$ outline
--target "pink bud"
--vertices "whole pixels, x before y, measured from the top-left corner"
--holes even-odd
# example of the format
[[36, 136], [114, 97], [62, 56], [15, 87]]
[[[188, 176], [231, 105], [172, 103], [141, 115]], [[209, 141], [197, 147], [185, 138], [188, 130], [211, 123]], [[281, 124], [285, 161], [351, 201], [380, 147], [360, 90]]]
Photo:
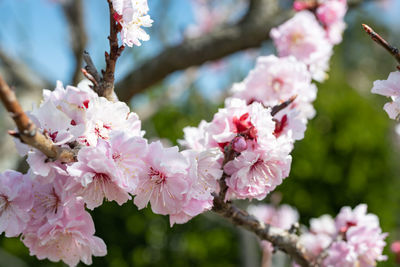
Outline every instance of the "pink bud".
[[245, 138], [241, 136], [238, 136], [234, 138], [232, 142], [232, 146], [233, 150], [239, 153], [247, 149], [247, 144]]

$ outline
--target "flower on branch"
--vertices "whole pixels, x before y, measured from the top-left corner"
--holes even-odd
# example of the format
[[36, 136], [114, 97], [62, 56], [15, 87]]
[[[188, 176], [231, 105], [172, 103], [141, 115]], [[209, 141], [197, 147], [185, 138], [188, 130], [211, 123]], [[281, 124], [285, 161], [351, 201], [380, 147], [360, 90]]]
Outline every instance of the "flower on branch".
[[153, 21], [148, 14], [149, 8], [146, 0], [112, 0], [112, 4], [115, 11], [114, 18], [122, 27], [121, 32], [121, 37], [123, 44], [131, 47], [134, 45], [139, 46], [141, 45], [140, 41], [148, 41], [151, 37], [140, 27], [151, 27]]

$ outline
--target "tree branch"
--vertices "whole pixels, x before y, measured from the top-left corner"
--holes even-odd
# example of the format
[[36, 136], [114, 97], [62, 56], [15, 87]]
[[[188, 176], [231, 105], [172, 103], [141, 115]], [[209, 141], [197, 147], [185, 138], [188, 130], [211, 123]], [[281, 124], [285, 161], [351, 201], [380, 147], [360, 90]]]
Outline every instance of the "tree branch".
[[70, 37], [70, 41], [72, 48], [75, 60], [75, 68], [74, 73], [72, 79], [73, 84], [76, 85], [80, 80], [82, 76], [81, 72], [81, 68], [83, 63], [83, 53], [85, 48], [87, 44], [87, 36], [84, 24], [84, 12], [82, 0], [73, 0], [71, 1], [65, 1], [62, 6], [64, 14], [67, 20], [69, 27]]
[[371, 39], [374, 41], [386, 50], [396, 59], [399, 64], [400, 62], [400, 53], [399, 49], [393, 46], [377, 33], [370, 27], [368, 25], [364, 24], [362, 24], [363, 28], [366, 32], [366, 33], [370, 35]]
[[277, 248], [283, 251], [289, 255], [301, 266], [306, 267], [311, 265], [305, 254], [305, 250], [299, 243], [299, 237], [284, 230], [272, 226], [268, 224], [262, 225], [255, 217], [250, 215], [245, 211], [240, 209], [234, 205], [226, 202], [219, 196], [214, 196], [213, 211], [231, 221], [235, 225], [242, 227], [255, 234], [262, 240], [266, 240], [272, 243]]
[[114, 17], [115, 11], [112, 5], [112, 0], [107, 0], [109, 7], [109, 12], [110, 34], [108, 37], [110, 48], [110, 52], [105, 52], [106, 70], [101, 71], [103, 77], [100, 78], [96, 68], [93, 63], [88, 52], [84, 52], [84, 58], [87, 65], [83, 71], [84, 75], [90, 80], [94, 83], [93, 89], [99, 96], [103, 96], [112, 101], [115, 100], [114, 93], [114, 84], [115, 78], [114, 76], [117, 59], [118, 59], [125, 47], [123, 45], [119, 46], [118, 39], [118, 33], [120, 30], [119, 24], [115, 21]]
[[283, 12], [278, 15], [279, 11], [276, 0], [253, 0], [245, 17], [238, 24], [227, 26], [225, 25], [217, 28], [206, 35], [191, 39], [187, 39], [178, 45], [167, 48], [158, 55], [146, 62], [126, 77], [116, 85], [116, 91], [121, 101], [129, 101], [130, 98], [143, 91], [148, 87], [155, 84], [163, 79], [172, 72], [185, 69], [191, 66], [199, 65], [211, 60], [219, 59], [235, 52], [249, 48], [258, 47], [262, 42], [268, 38], [268, 33], [271, 28], [281, 23], [289, 17], [290, 12]]
[[71, 162], [75, 161], [76, 156], [74, 152], [70, 149], [63, 148], [54, 145], [52, 141], [46, 136], [39, 131], [34, 124], [24, 112], [15, 95], [15, 94], [9, 87], [2, 77], [0, 75], [0, 97], [3, 104], [8, 112], [9, 112], [17, 127], [19, 132], [10, 132], [11, 135], [20, 139], [24, 143], [37, 149], [44, 153], [48, 158], [55, 160], [59, 160], [62, 162]]

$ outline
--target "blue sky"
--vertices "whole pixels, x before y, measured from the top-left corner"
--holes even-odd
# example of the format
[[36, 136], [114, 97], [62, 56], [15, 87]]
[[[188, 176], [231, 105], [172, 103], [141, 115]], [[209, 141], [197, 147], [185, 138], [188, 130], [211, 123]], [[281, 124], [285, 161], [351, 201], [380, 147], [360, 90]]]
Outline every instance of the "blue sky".
[[[58, 4], [50, 0], [0, 0], [0, 47], [9, 54], [25, 61], [50, 80], [58, 79], [64, 81], [69, 79], [73, 70], [72, 56], [69, 45], [68, 32], [62, 10]], [[101, 67], [104, 63], [104, 53], [108, 48], [108, 42], [106, 38], [108, 34], [108, 6], [106, 1], [94, 0], [84, 0], [85, 8], [85, 18], [87, 22], [87, 30], [89, 37], [89, 45], [87, 49], [93, 57], [96, 64]], [[192, 17], [188, 1], [180, 0], [171, 8], [171, 13], [179, 13], [179, 17], [175, 15], [172, 27], [181, 28], [192, 21]], [[136, 53], [148, 55], [156, 53], [159, 49], [157, 42], [149, 42], [143, 43], [142, 47], [128, 48], [126, 49], [135, 49]], [[119, 76], [133, 64], [127, 51], [119, 63]], [[151, 9], [150, 14], [155, 21], [151, 30], [156, 29], [159, 25], [159, 21], [151, 12], [156, 10], [155, 5], [164, 0], [150, 0], [149, 4]], [[182, 12], [183, 8], [187, 12]]]

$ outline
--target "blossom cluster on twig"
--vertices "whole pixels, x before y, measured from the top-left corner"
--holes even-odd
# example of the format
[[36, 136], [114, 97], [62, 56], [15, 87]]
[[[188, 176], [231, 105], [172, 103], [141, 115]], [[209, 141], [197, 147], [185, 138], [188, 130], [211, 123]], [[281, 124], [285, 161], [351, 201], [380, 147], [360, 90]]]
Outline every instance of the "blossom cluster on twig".
[[[78, 151], [72, 161], [64, 162], [47, 156], [21, 139], [15, 139], [19, 153], [26, 157], [30, 167], [27, 175], [9, 170], [0, 175], [0, 230], [9, 237], [20, 236], [22, 241], [29, 249], [31, 255], [56, 261], [61, 260], [73, 267], [80, 261], [90, 265], [92, 256], [102, 256], [106, 254], [106, 246], [102, 240], [94, 235], [94, 223], [86, 209], [92, 210], [102, 205], [103, 201], [116, 201], [120, 206], [133, 198], [133, 203], [141, 210], [149, 204], [154, 213], [169, 216], [171, 226], [176, 223], [185, 223], [195, 216], [212, 209], [216, 199], [228, 202], [237, 199], [263, 199], [288, 177], [292, 159], [290, 154], [295, 141], [303, 138], [307, 123], [316, 113], [312, 105], [318, 91], [312, 80], [323, 81], [326, 77], [333, 45], [340, 41], [344, 27], [343, 17], [347, 9], [346, 1], [336, 0], [316, 1], [316, 6], [301, 8], [295, 5], [298, 12], [293, 18], [270, 31], [280, 57], [271, 55], [258, 58], [256, 65], [246, 78], [232, 87], [231, 95], [210, 122], [202, 121], [198, 127], [188, 127], [184, 129], [185, 137], [180, 143], [188, 149], [181, 151], [176, 147], [165, 148], [159, 141], [150, 143], [145, 139], [138, 116], [124, 103], [94, 92], [88, 82], [84, 81], [77, 86], [63, 86], [59, 81], [54, 91], [44, 90], [42, 103], [28, 114], [32, 122], [45, 137], [58, 147]], [[111, 29], [110, 46], [116, 50], [112, 63], [114, 67], [122, 46], [141, 45], [140, 41], [148, 40], [148, 36], [140, 26], [151, 26], [152, 21], [148, 15], [147, 0], [109, 0], [112, 26], [117, 26], [123, 45], [118, 46], [115, 29]], [[379, 240], [384, 238], [377, 229], [381, 230], [374, 220], [373, 225]], [[376, 257], [371, 258], [370, 263], [383, 259], [379, 250]], [[354, 228], [350, 228], [341, 234], [351, 233]], [[113, 75], [114, 68], [106, 68], [109, 72]], [[329, 254], [322, 262], [327, 262], [330, 258]], [[112, 94], [113, 85], [106, 96]], [[348, 240], [357, 240], [349, 235]]]

